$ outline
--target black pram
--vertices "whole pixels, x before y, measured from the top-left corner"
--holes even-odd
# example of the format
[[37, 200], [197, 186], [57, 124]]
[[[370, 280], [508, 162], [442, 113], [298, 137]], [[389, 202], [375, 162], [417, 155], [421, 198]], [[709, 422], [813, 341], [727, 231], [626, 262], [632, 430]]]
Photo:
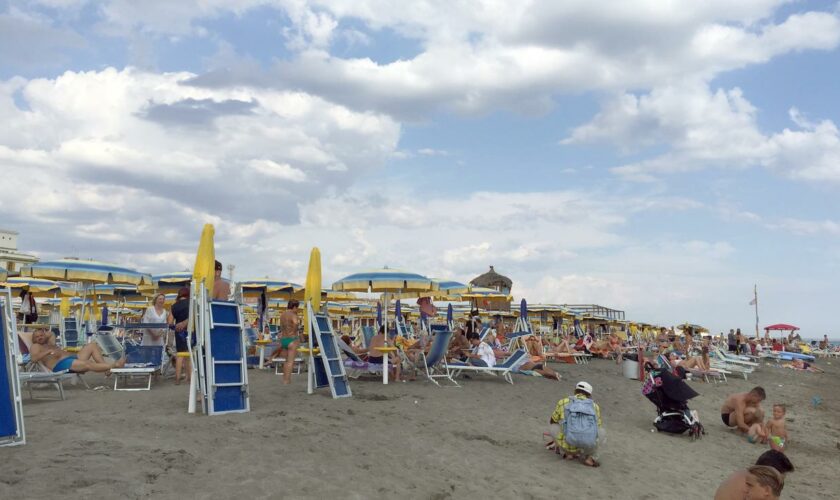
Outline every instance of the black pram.
[[687, 401], [699, 395], [685, 381], [665, 369], [656, 368], [650, 363], [646, 363], [647, 376], [641, 392], [656, 406], [658, 415], [653, 424], [658, 431], [679, 434], [688, 431], [692, 439], [699, 439], [705, 432], [696, 412], [689, 409]]

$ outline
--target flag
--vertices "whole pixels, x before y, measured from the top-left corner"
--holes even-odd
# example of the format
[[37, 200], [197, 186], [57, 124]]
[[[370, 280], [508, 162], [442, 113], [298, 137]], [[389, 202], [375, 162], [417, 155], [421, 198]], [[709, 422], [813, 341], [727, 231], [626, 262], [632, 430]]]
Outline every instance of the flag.
[[749, 305], [756, 305], [757, 301], [756, 297], [755, 299], [754, 297], [749, 303]]

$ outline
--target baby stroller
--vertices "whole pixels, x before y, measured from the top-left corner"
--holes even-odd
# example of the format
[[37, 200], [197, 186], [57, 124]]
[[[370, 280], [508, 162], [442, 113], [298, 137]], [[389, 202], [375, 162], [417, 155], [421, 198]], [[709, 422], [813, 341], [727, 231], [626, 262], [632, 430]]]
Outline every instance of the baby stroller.
[[656, 406], [658, 417], [653, 421], [654, 426], [658, 431], [676, 434], [682, 434], [687, 431], [692, 440], [701, 438], [705, 433], [696, 411], [689, 410], [687, 401], [699, 395], [680, 378], [665, 369], [656, 368], [649, 362], [644, 365], [648, 374], [641, 392]]

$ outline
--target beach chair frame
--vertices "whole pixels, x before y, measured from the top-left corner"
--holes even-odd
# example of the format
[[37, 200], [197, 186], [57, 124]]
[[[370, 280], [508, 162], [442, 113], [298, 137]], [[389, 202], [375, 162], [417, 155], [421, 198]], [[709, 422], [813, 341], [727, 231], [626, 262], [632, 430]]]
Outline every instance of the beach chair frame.
[[455, 387], [460, 387], [459, 383], [455, 381], [449, 368], [446, 358], [449, 343], [453, 335], [452, 331], [437, 332], [432, 339], [432, 345], [428, 357], [422, 350], [420, 353], [421, 367], [426, 378], [437, 386], [441, 386], [437, 379], [443, 379], [447, 380]]
[[4, 409], [0, 415], [0, 430], [4, 431], [0, 439], [0, 446], [24, 445], [26, 441], [23, 409], [21, 391], [21, 382], [18, 371], [18, 340], [16, 326], [11, 305], [11, 291], [8, 287], [0, 297], [0, 355], [2, 359], [0, 365], [0, 381], [6, 388], [6, 401], [0, 401], [0, 409]]
[[478, 366], [465, 363], [449, 363], [448, 366], [452, 370], [454, 378], [466, 371], [481, 373], [492, 375], [500, 375], [509, 383], [513, 385], [512, 373], [516, 372], [522, 365], [529, 361], [528, 352], [524, 349], [518, 349], [512, 352], [504, 362], [493, 367], [483, 366]]

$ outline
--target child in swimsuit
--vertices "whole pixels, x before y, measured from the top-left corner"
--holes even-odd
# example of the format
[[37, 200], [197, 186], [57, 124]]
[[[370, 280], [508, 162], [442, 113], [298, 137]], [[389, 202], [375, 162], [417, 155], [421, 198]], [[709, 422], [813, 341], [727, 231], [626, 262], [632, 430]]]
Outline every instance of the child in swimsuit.
[[768, 419], [766, 426], [767, 434], [769, 438], [770, 447], [776, 451], [785, 452], [785, 443], [788, 437], [785, 425], [785, 421], [786, 407], [782, 404], [774, 404], [772, 418]]

